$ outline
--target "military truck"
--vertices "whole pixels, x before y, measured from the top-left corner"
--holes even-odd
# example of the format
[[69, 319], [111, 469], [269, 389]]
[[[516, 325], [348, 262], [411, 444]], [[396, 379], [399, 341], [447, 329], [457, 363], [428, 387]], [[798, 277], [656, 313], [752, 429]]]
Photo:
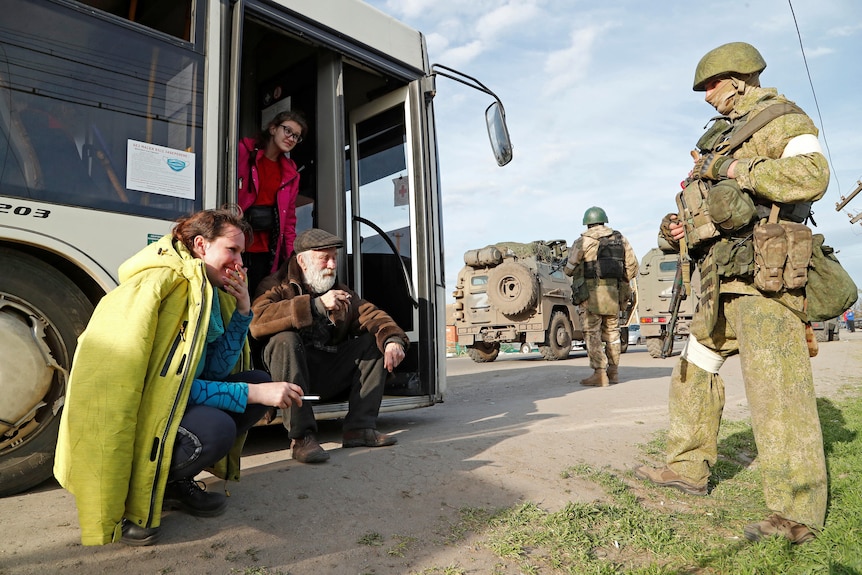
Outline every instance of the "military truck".
[[824, 342], [837, 341], [840, 339], [839, 330], [841, 320], [840, 316], [832, 319], [824, 321], [815, 321], [810, 323], [815, 335], [815, 339], [819, 342]]
[[[528, 350], [535, 344], [544, 359], [552, 361], [568, 358], [574, 342], [583, 341], [584, 336], [577, 308], [572, 302], [571, 280], [562, 271], [568, 256], [568, 247], [565, 239], [525, 243], [504, 242], [465, 252], [464, 257], [465, 266], [459, 272], [454, 292], [452, 317], [459, 345], [465, 346], [471, 359], [479, 363], [495, 361], [499, 353], [501, 343], [513, 343], [517, 347]], [[628, 344], [626, 327], [621, 339], [623, 353]]]
[[[652, 357], [657, 358], [661, 356], [661, 350], [668, 335], [667, 330], [671, 315], [670, 305], [678, 261], [678, 254], [653, 248], [642, 258], [637, 280], [638, 302], [637, 306], [641, 335], [646, 340], [647, 350]], [[696, 267], [692, 264], [691, 295], [681, 303], [675, 330], [674, 337], [687, 337], [690, 332], [690, 326], [694, 311], [700, 282]]]

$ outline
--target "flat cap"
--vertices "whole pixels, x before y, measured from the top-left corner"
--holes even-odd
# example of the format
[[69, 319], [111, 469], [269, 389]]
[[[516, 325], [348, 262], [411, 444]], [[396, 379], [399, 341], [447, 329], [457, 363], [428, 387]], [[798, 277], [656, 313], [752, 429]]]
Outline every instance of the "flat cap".
[[311, 228], [300, 233], [294, 240], [294, 252], [299, 253], [310, 250], [320, 250], [330, 248], [339, 248], [343, 246], [342, 239], [324, 230], [315, 228]]

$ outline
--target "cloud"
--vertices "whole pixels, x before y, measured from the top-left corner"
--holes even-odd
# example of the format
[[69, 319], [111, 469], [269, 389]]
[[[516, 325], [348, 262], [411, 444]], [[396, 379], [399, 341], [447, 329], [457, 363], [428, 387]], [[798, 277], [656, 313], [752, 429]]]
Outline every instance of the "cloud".
[[596, 41], [603, 33], [612, 28], [613, 24], [604, 24], [602, 25], [574, 30], [571, 35], [569, 46], [562, 50], [550, 52], [545, 60], [544, 70], [548, 77], [546, 84], [546, 92], [551, 96], [567, 91], [586, 75], [593, 58]]

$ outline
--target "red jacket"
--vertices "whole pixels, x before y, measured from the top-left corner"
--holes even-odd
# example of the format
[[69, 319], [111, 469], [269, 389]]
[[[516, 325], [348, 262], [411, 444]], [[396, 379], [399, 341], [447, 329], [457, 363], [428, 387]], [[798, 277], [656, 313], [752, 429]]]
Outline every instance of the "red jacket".
[[[276, 193], [276, 201], [279, 217], [279, 237], [272, 268], [269, 273], [274, 273], [282, 262], [286, 261], [292, 254], [294, 240], [296, 236], [296, 200], [299, 188], [299, 174], [293, 160], [281, 154], [279, 161], [281, 172], [281, 182]], [[244, 138], [239, 142], [237, 171], [238, 179], [238, 203], [243, 210], [254, 204], [259, 186], [258, 163], [264, 154], [264, 150], [258, 149], [254, 138]]]

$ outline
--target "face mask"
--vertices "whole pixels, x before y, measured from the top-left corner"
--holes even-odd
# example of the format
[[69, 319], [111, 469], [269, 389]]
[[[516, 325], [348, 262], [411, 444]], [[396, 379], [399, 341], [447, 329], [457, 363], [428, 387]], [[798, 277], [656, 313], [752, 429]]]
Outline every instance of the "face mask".
[[[725, 115], [729, 114], [733, 109], [736, 97], [739, 93], [738, 89], [737, 82], [730, 78], [728, 78], [720, 81], [716, 87], [710, 93], [705, 100], [714, 107], [720, 114]], [[741, 84], [744, 92], [744, 83]]]

